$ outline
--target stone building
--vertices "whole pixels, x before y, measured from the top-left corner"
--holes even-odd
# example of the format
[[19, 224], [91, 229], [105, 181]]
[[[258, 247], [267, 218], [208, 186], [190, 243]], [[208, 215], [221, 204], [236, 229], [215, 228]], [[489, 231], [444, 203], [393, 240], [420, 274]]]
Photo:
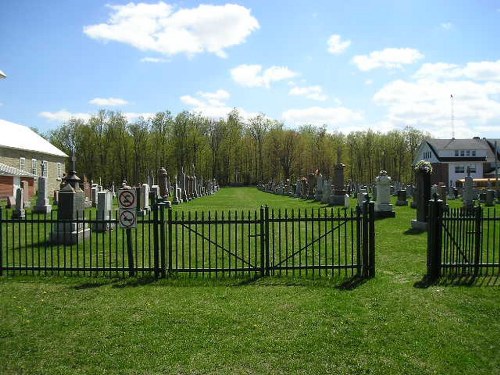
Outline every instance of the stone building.
[[49, 142], [28, 127], [0, 119], [0, 200], [10, 196], [15, 196], [15, 192], [17, 188], [22, 186], [22, 182], [26, 181], [29, 187], [28, 196], [31, 197], [37, 191], [37, 177], [42, 175], [47, 177], [48, 185], [48, 191], [58, 190], [62, 179], [65, 168], [65, 162], [68, 156]]

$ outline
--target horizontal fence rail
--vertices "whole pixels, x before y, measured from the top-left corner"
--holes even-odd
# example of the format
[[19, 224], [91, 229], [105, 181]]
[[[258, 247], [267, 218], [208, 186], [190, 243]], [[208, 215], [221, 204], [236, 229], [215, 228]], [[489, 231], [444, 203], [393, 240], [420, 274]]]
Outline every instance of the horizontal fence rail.
[[463, 208], [451, 209], [444, 209], [441, 201], [430, 201], [429, 239], [428, 246], [428, 275], [433, 279], [443, 276], [470, 276], [474, 277], [500, 275], [500, 213], [494, 208], [484, 208], [480, 206], [468, 209]]
[[[373, 203], [366, 203], [365, 214], [359, 209], [271, 210], [267, 207], [262, 207], [258, 210], [245, 212], [181, 212], [168, 209], [162, 204], [153, 205], [151, 211], [137, 218], [137, 229], [118, 228], [118, 211], [111, 211], [105, 220], [91, 212], [70, 222], [57, 221], [57, 214], [53, 212], [49, 215], [30, 213], [20, 219], [5, 216], [10, 212], [0, 209], [0, 274], [73, 274], [85, 276], [99, 275], [124, 276], [140, 274], [161, 277], [177, 274], [206, 277], [235, 276], [264, 276], [268, 275], [366, 277], [374, 276], [375, 262]], [[70, 238], [68, 234], [58, 232], [67, 226], [77, 233]]]

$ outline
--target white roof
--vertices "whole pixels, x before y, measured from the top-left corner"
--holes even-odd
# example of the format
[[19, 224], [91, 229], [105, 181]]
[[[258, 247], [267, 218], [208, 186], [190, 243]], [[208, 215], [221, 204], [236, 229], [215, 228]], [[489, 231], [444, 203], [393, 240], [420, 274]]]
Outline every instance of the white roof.
[[37, 177], [33, 174], [26, 171], [23, 171], [19, 169], [0, 163], [0, 176], [12, 176], [29, 177], [34, 178]]
[[28, 127], [0, 119], [0, 147], [11, 148], [38, 152], [46, 154], [64, 157], [69, 157], [67, 155]]

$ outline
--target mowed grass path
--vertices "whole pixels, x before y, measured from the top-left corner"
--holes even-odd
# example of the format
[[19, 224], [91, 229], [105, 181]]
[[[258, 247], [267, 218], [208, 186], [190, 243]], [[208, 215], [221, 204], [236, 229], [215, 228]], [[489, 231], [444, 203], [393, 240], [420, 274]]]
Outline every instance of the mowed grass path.
[[[419, 282], [425, 273], [426, 233], [410, 234], [410, 220], [415, 217], [415, 211], [407, 207], [395, 207], [397, 218], [376, 221], [377, 276], [351, 290], [343, 289], [329, 279], [267, 278], [255, 280], [233, 280], [169, 279], [165, 280], [131, 279], [126, 280], [31, 277], [0, 277], [0, 373], [7, 374], [261, 374], [500, 374], [500, 287], [488, 285], [491, 280], [469, 286], [439, 284], [419, 289]], [[273, 208], [319, 208], [322, 204], [263, 193], [251, 188], [226, 188], [214, 196], [199, 199], [174, 208], [178, 210], [256, 210], [264, 203]]]

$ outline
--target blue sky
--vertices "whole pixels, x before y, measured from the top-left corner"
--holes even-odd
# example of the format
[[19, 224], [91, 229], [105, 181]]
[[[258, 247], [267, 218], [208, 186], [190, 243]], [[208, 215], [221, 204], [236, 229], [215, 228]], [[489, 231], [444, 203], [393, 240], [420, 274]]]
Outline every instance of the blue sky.
[[167, 110], [175, 114], [183, 110], [196, 111], [215, 118], [223, 117], [234, 107], [246, 118], [262, 113], [292, 128], [305, 124], [324, 125], [331, 131], [347, 132], [371, 129], [382, 132], [412, 126], [440, 138], [468, 138], [474, 136], [500, 138], [500, 1], [314, 1], [210, 1], [144, 2], [77, 0], [3, 0], [0, 6], [0, 69], [7, 77], [0, 81], [0, 118], [46, 131], [56, 128], [73, 116], [86, 118], [102, 108], [124, 113], [130, 120]]

